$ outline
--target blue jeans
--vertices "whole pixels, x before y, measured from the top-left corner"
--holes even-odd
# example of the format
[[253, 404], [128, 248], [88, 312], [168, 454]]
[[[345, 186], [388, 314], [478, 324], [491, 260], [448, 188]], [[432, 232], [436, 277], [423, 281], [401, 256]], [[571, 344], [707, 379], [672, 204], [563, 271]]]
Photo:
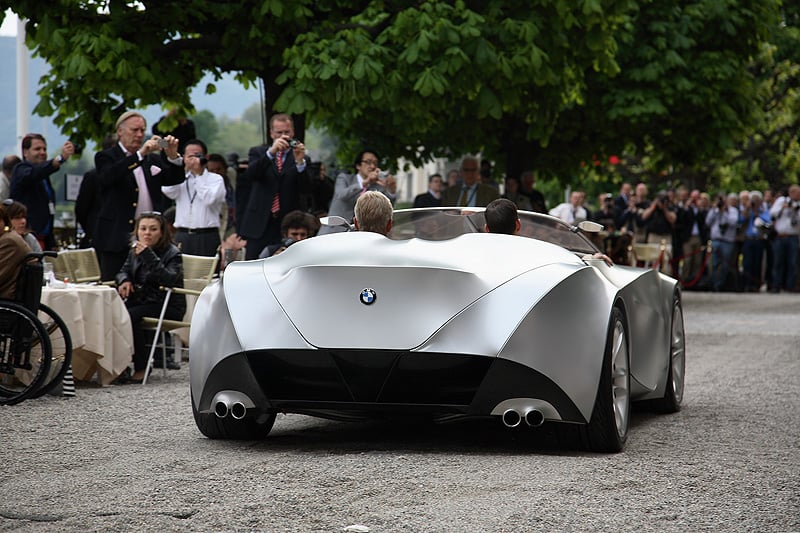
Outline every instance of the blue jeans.
[[720, 240], [712, 240], [712, 259], [711, 284], [713, 291], [719, 291], [723, 288], [730, 269], [732, 259], [734, 250], [734, 243]]
[[772, 242], [774, 267], [772, 280], [774, 289], [794, 290], [796, 282], [797, 271], [798, 251], [800, 248], [800, 237], [795, 236], [778, 236]]

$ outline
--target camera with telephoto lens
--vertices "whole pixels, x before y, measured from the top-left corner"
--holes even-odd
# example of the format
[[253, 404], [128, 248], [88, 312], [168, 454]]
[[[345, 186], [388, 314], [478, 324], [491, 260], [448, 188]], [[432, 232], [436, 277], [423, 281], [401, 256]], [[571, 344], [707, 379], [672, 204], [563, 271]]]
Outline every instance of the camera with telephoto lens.
[[285, 248], [287, 248], [296, 242], [296, 241], [292, 239], [287, 237], [288, 238], [283, 238], [281, 241], [281, 246]]

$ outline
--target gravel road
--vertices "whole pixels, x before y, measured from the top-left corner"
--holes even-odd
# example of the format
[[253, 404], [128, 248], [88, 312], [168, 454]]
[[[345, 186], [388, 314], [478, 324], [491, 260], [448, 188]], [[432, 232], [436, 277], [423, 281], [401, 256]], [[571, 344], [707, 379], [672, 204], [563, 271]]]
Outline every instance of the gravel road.
[[269, 438], [262, 442], [222, 442], [205, 439], [195, 428], [189, 403], [188, 364], [164, 378], [159, 370], [148, 386], [79, 387], [76, 398], [48, 397], [0, 409], [0, 531], [343, 531], [347, 530], [392, 531], [800, 531], [800, 295], [685, 293], [684, 301], [688, 351], [686, 395], [682, 412], [664, 417], [636, 411], [626, 451], [616, 455], [588, 454], [559, 448], [546, 424], [537, 431], [518, 431], [483, 422], [439, 426], [333, 422], [296, 415], [280, 416]]

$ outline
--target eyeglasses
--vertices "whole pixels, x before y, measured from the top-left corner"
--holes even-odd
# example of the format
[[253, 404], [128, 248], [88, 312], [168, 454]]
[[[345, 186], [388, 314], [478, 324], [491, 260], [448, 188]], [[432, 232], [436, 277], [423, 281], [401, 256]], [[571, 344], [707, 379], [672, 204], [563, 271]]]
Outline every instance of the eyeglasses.
[[379, 163], [379, 161], [377, 160], [368, 160], [364, 159], [366, 160], [361, 160], [361, 163], [369, 165], [373, 165], [377, 166]]

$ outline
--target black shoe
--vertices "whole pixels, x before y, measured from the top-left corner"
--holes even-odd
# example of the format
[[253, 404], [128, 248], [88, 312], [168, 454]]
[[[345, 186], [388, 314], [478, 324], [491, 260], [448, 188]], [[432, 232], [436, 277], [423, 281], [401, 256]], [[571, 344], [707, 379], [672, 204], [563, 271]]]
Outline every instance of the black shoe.
[[[168, 357], [167, 360], [166, 368], [170, 370], [177, 370], [181, 368], [180, 364], [176, 362], [170, 357]], [[164, 366], [161, 358], [154, 358], [153, 365], [153, 369], [160, 369], [164, 368]]]

